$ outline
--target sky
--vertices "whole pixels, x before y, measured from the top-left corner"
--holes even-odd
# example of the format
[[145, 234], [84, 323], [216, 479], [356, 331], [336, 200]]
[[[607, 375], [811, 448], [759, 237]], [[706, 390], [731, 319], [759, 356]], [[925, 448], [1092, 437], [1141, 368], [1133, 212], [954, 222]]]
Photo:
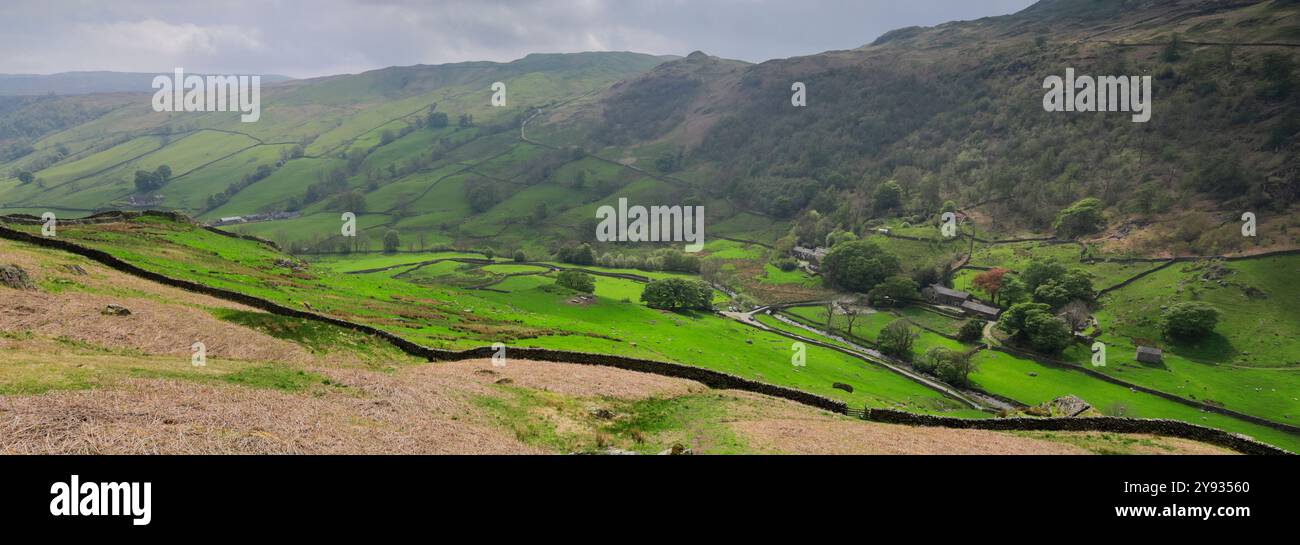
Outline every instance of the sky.
[[858, 47], [895, 28], [1015, 13], [1035, 0], [378, 0], [4, 0], [0, 5], [0, 73], [47, 73], [93, 70], [163, 73], [179, 66], [193, 73], [256, 73], [306, 77], [359, 72], [383, 67], [482, 60], [505, 62], [533, 53], [609, 50], [681, 55], [696, 51], [753, 62]]

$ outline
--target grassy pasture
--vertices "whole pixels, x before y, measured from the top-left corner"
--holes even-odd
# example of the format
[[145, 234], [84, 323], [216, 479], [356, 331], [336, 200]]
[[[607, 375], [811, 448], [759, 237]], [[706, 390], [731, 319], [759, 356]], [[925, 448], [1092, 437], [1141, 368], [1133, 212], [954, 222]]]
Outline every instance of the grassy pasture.
[[[344, 275], [317, 266], [302, 274], [274, 265], [282, 255], [256, 243], [221, 236], [154, 218], [144, 218], [124, 224], [69, 226], [59, 235], [99, 248], [151, 270], [275, 300], [294, 307], [308, 304], [317, 311], [376, 325], [423, 343], [448, 348], [466, 348], [501, 341], [513, 346], [535, 346], [620, 354], [700, 365], [764, 381], [795, 387], [856, 403], [963, 414], [951, 401], [917, 384], [833, 351], [810, 349], [808, 368], [791, 366], [789, 340], [708, 313], [668, 313], [647, 308], [637, 302], [621, 302], [640, 291], [640, 285], [621, 279], [597, 278], [597, 300], [591, 304], [568, 304], [571, 292], [550, 287], [551, 280], [540, 276], [513, 277], [502, 284], [510, 293], [471, 291], [407, 282], [380, 274]], [[853, 395], [830, 387], [833, 382], [844, 382], [855, 386]]]

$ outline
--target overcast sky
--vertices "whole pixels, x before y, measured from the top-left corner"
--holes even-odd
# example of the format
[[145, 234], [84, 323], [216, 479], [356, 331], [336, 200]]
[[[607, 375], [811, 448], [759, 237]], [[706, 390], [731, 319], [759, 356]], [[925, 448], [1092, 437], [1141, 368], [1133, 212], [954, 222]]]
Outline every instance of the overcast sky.
[[683, 55], [698, 49], [714, 55], [756, 61], [858, 47], [895, 28], [1014, 13], [1035, 0], [387, 0], [110, 0], [0, 0], [0, 73], [49, 73], [80, 70], [167, 72], [178, 66], [192, 72], [280, 74], [301, 77], [357, 72], [394, 65], [431, 64], [476, 60], [509, 61], [530, 53], [611, 50]]

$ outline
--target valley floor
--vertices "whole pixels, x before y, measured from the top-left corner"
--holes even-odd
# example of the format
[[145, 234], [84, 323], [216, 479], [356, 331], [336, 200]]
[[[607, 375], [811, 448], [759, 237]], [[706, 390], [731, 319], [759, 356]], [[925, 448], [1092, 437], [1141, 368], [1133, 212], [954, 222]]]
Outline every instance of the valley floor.
[[[85, 454], [386, 453], [491, 454], [614, 452], [659, 453], [678, 445], [697, 453], [915, 454], [1085, 454], [1090, 453], [1221, 454], [1223, 449], [1189, 441], [1150, 436], [1091, 433], [1019, 433], [912, 427], [864, 421], [753, 393], [712, 389], [693, 381], [596, 366], [509, 360], [500, 368], [488, 360], [424, 363], [356, 332], [284, 320], [230, 302], [159, 285], [80, 259], [75, 273], [67, 256], [9, 242], [0, 243], [0, 262], [18, 265], [29, 273], [36, 290], [0, 289], [0, 452]], [[197, 337], [208, 341], [205, 365], [192, 366], [190, 342]], [[104, 313], [111, 305], [126, 308], [130, 314]]]

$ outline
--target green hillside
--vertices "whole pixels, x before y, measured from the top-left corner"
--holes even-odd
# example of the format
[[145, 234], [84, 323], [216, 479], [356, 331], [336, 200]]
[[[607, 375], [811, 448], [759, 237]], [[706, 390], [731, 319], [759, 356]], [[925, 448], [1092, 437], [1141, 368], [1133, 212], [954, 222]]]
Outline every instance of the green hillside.
[[[225, 231], [269, 239], [278, 249], [153, 216], [99, 225], [63, 224], [57, 236], [99, 248], [147, 269], [369, 324], [430, 347], [465, 349], [498, 343], [633, 356], [707, 367], [869, 406], [978, 417], [1016, 414], [1061, 395], [1078, 394], [1106, 414], [1179, 419], [1247, 434], [1294, 450], [1300, 447], [1300, 356], [1296, 250], [1300, 248], [1300, 3], [1284, 0], [1251, 2], [1044, 0], [1014, 15], [894, 30], [857, 49], [752, 64], [695, 52], [680, 58], [627, 53], [536, 54], [508, 63], [479, 62], [403, 67], [275, 84], [264, 89], [261, 121], [241, 124], [236, 113], [155, 114], [143, 94], [0, 98], [0, 215], [56, 212], [62, 219], [110, 209], [173, 209]], [[703, 206], [706, 220], [703, 252], [688, 254], [677, 244], [596, 241], [597, 210], [622, 199], [634, 205]], [[1130, 112], [1047, 112], [1043, 81], [1069, 69], [1081, 75], [1151, 77], [1151, 121], [1134, 123]], [[650, 281], [708, 281], [716, 313], [652, 304]], [[791, 340], [802, 338], [881, 352], [866, 357], [815, 345], [806, 370], [790, 365]], [[590, 300], [556, 284], [564, 268], [593, 274]], [[963, 290], [975, 301], [946, 299], [932, 284]], [[658, 286], [708, 302], [707, 289]], [[493, 107], [491, 85], [506, 83], [507, 104]], [[790, 102], [795, 82], [806, 85], [806, 107]], [[342, 235], [345, 214], [355, 214], [357, 237]]]

